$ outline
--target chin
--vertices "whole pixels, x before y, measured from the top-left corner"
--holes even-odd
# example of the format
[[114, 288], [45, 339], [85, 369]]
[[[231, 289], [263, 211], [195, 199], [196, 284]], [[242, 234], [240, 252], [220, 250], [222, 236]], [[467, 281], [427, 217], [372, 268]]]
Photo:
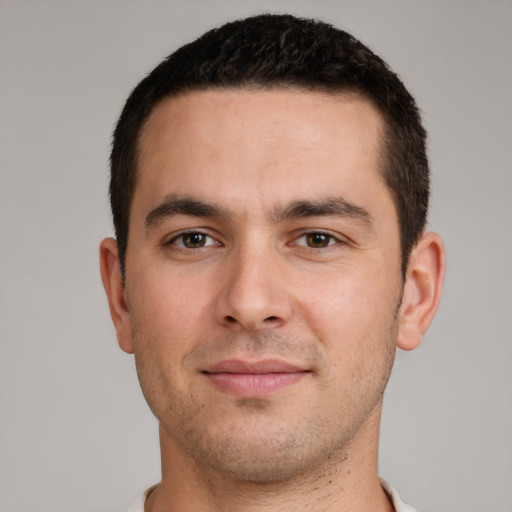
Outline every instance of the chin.
[[283, 483], [308, 473], [324, 463], [344, 458], [342, 447], [349, 436], [338, 436], [336, 440], [331, 438], [331, 444], [326, 445], [327, 433], [316, 425], [287, 426], [266, 423], [259, 428], [235, 427], [221, 433], [189, 430], [187, 436], [176, 440], [182, 450], [195, 461], [197, 466], [238, 482], [261, 484], [270, 484]]
[[[228, 476], [235, 481], [259, 484], [269, 484], [289, 481], [306, 472], [311, 468], [313, 460], [319, 457], [311, 457], [312, 454], [302, 453], [305, 449], [299, 449], [295, 446], [287, 446], [282, 443], [271, 442], [267, 439], [265, 443], [259, 443], [257, 447], [246, 443], [242, 446], [231, 443], [225, 443], [225, 447], [221, 452], [210, 450], [208, 454], [204, 453], [200, 460], [202, 465], [206, 464], [216, 473]], [[278, 448], [274, 448], [277, 443]]]

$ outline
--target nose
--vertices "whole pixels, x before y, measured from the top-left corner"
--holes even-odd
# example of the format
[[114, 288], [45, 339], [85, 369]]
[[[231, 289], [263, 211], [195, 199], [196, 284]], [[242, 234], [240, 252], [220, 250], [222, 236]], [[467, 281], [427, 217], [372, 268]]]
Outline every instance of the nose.
[[282, 327], [289, 321], [292, 312], [291, 299], [288, 292], [285, 264], [278, 254], [274, 254], [270, 248], [259, 249], [247, 248], [240, 250], [226, 262], [222, 272], [222, 280], [221, 289], [216, 302], [216, 315], [219, 322], [230, 329], [241, 331], [257, 331]]

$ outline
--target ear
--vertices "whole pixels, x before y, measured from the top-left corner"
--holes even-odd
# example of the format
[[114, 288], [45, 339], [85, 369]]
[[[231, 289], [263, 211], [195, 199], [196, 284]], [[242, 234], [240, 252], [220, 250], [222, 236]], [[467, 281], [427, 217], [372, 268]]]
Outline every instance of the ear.
[[410, 256], [404, 288], [404, 293], [400, 310], [400, 316], [397, 346], [404, 350], [411, 350], [417, 348], [421, 342], [422, 337], [432, 322], [440, 301], [445, 268], [445, 256], [443, 242], [439, 235], [435, 233], [426, 233], [420, 239], [412, 251]]
[[102, 282], [107, 296], [112, 320], [116, 330], [118, 342], [122, 350], [128, 353], [134, 353], [130, 316], [125, 297], [125, 287], [123, 282], [117, 243], [113, 238], [105, 238], [100, 245], [100, 266]]

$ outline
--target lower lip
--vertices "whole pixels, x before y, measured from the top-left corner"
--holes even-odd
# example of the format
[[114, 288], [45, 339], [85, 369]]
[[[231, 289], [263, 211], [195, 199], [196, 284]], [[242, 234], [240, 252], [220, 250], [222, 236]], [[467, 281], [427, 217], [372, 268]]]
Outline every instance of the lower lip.
[[249, 398], [254, 398], [263, 397], [271, 394], [295, 383], [305, 376], [307, 372], [298, 372], [274, 373], [253, 374], [231, 373], [205, 373], [209, 380], [218, 388], [223, 391], [240, 397]]

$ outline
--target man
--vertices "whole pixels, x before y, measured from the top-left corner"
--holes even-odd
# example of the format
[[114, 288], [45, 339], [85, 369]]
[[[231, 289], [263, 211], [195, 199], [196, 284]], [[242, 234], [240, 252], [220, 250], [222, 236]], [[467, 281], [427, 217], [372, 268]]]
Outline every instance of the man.
[[395, 74], [377, 56], [351, 36], [323, 23], [286, 16], [265, 15], [230, 23], [177, 50], [141, 82], [129, 97], [115, 131], [112, 155], [111, 201], [117, 240], [105, 239], [100, 248], [102, 277], [121, 349], [134, 355], [142, 390], [160, 425], [162, 480], [132, 508], [138, 511], [412, 511], [377, 474], [378, 436], [383, 394], [393, 363], [396, 347], [407, 350], [417, 348], [438, 307], [444, 270], [443, 245], [438, 235], [424, 232], [428, 206], [429, 178], [424, 132], [415, 102]]

